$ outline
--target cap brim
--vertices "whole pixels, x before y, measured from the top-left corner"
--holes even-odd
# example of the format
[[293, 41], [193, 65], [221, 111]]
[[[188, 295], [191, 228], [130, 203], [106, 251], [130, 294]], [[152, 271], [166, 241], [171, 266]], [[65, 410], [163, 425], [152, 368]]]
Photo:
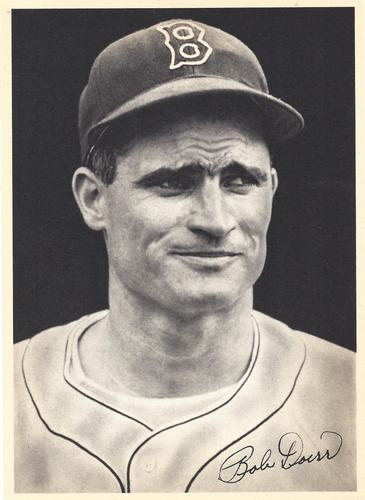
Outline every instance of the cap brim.
[[153, 88], [127, 101], [117, 108], [94, 126], [89, 132], [89, 147], [93, 146], [98, 140], [98, 136], [105, 126], [137, 110], [174, 98], [197, 94], [220, 93], [240, 94], [250, 98], [261, 109], [270, 134], [271, 142], [276, 143], [284, 141], [296, 135], [304, 127], [304, 120], [301, 114], [291, 106], [269, 94], [257, 90], [234, 80], [213, 76], [192, 76], [170, 81]]

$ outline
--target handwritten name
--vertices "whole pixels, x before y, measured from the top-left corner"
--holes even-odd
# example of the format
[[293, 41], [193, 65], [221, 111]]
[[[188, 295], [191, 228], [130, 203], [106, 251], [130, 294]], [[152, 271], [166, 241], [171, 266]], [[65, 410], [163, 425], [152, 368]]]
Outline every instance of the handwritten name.
[[240, 481], [247, 475], [253, 475], [258, 471], [262, 471], [276, 467], [287, 470], [293, 467], [314, 462], [319, 462], [323, 460], [333, 460], [338, 454], [342, 445], [342, 438], [339, 433], [332, 431], [324, 431], [320, 436], [320, 440], [323, 440], [326, 448], [322, 451], [317, 450], [307, 455], [303, 454], [304, 446], [303, 440], [299, 434], [295, 432], [289, 432], [282, 435], [278, 441], [277, 445], [278, 457], [275, 461], [272, 449], [267, 449], [261, 457], [255, 457], [255, 450], [254, 446], [250, 445], [243, 448], [229, 456], [222, 464], [220, 468], [218, 479], [226, 483], [235, 483]]

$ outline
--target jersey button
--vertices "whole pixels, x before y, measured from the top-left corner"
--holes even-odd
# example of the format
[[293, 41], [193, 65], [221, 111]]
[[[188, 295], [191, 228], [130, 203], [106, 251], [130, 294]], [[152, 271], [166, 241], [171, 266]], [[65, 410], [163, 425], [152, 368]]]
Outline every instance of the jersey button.
[[153, 471], [156, 467], [156, 465], [157, 465], [155, 460], [152, 459], [144, 463], [143, 468], [145, 472], [149, 473]]

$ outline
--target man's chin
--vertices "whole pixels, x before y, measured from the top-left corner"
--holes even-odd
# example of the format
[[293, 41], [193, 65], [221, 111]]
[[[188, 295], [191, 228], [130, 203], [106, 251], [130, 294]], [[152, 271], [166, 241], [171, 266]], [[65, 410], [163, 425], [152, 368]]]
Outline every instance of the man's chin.
[[[180, 289], [178, 294], [175, 295], [173, 307], [176, 312], [186, 315], [208, 312], [231, 309], [241, 298], [243, 300], [248, 291], [252, 287], [243, 288], [240, 285], [240, 288], [236, 287], [222, 287], [191, 289], [185, 291]], [[173, 294], [171, 292], [170, 299], [173, 299]]]

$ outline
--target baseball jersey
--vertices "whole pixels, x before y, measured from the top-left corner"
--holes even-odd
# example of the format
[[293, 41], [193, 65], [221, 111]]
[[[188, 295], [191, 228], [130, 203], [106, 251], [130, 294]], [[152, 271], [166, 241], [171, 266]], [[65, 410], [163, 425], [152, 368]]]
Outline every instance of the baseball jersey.
[[[19, 493], [140, 492], [208, 492], [356, 490], [355, 409], [355, 380], [354, 353], [308, 334], [292, 330], [284, 324], [257, 311], [253, 312], [255, 328], [254, 345], [249, 365], [239, 383], [214, 393], [185, 399], [166, 401], [154, 401], [142, 401], [117, 395], [85, 377], [78, 355], [78, 340], [86, 329], [106, 315], [106, 310], [82, 318], [67, 325], [51, 328], [15, 346], [15, 491]], [[160, 419], [165, 404], [167, 417]], [[148, 418], [149, 404], [152, 416]]]

